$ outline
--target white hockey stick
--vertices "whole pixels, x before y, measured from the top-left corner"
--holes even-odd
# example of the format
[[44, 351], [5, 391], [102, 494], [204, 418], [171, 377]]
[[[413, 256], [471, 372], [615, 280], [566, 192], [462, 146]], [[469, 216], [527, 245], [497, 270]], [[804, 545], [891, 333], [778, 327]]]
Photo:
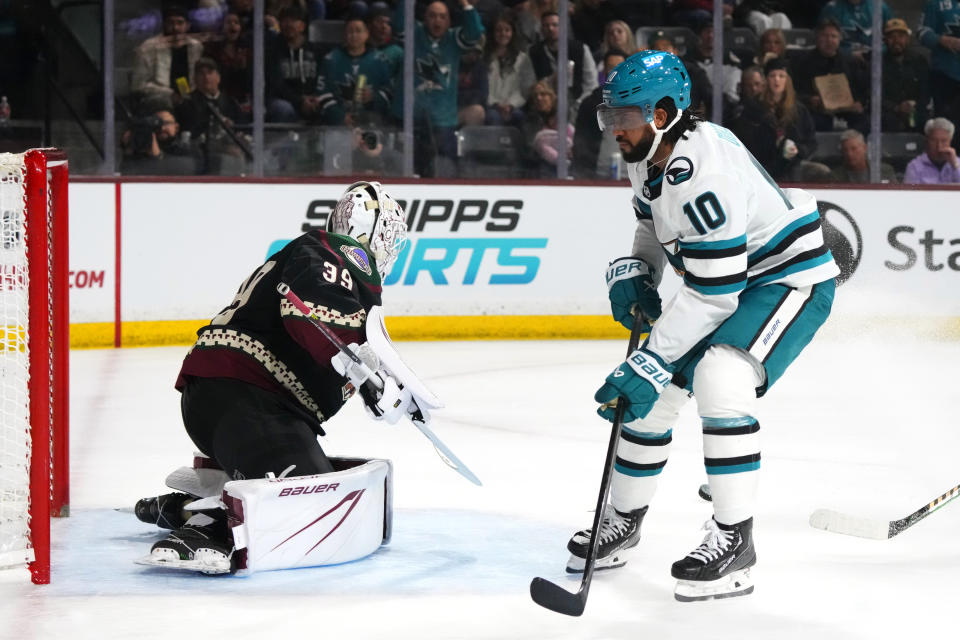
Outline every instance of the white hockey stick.
[[895, 536], [918, 522], [960, 495], [960, 485], [958, 485], [906, 517], [897, 520], [887, 521], [858, 517], [827, 509], [818, 509], [811, 514], [809, 523], [812, 527], [846, 535], [875, 539], [887, 539]]
[[[302, 300], [290, 288], [287, 284], [280, 282], [277, 287], [277, 291], [303, 314], [312, 324], [316, 328], [342, 352], [358, 365], [366, 366], [347, 344], [334, 332], [323, 324]], [[481, 480], [422, 422], [411, 418], [411, 423], [427, 437], [434, 446], [439, 456], [446, 464], [475, 485], [482, 486]]]

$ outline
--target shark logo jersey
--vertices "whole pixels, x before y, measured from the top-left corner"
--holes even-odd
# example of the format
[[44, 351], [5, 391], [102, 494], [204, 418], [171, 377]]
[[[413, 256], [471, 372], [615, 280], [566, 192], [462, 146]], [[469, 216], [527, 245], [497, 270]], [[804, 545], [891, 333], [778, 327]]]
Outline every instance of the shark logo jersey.
[[697, 128], [678, 141], [662, 168], [649, 171], [646, 162], [628, 164], [627, 170], [635, 195], [633, 202], [639, 221], [633, 252], [662, 271], [665, 259], [683, 279], [683, 286], [667, 304], [652, 330], [646, 348], [672, 363], [711, 333], [738, 308], [739, 294], [749, 288], [777, 284], [800, 288], [834, 278], [840, 272], [828, 248], [824, 245], [816, 199], [801, 189], [780, 189], [731, 131], [708, 122], [699, 122]]

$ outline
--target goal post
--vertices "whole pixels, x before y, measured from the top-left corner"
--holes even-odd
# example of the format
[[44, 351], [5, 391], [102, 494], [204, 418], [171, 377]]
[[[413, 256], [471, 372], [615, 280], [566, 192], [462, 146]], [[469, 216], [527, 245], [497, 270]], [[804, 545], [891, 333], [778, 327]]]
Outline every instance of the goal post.
[[69, 426], [68, 167], [66, 155], [57, 149], [33, 149], [21, 154], [0, 154], [0, 567], [29, 564], [32, 582], [44, 585], [50, 581], [50, 517], [69, 515]]

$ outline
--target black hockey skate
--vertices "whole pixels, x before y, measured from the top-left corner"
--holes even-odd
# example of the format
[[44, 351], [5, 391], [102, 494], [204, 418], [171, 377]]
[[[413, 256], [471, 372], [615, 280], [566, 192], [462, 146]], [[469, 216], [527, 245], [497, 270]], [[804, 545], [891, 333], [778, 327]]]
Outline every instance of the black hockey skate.
[[189, 494], [176, 492], [154, 497], [138, 500], [134, 509], [136, 517], [141, 521], [149, 524], [153, 524], [161, 528], [173, 530], [183, 527], [187, 520], [192, 514], [183, 510], [184, 505], [197, 499]]
[[[608, 504], [601, 522], [599, 542], [595, 566], [596, 570], [617, 568], [626, 564], [626, 551], [638, 544], [640, 536], [640, 526], [648, 508], [644, 507], [625, 513], [616, 510]], [[587, 554], [591, 541], [591, 529], [585, 529], [574, 534], [567, 546], [571, 554], [566, 569], [567, 573], [583, 573]]]
[[190, 518], [187, 524], [171, 533], [165, 538], [152, 546], [150, 555], [137, 561], [138, 564], [196, 571], [209, 575], [231, 573], [236, 569], [233, 560], [234, 548], [228, 533], [225, 519], [215, 519], [205, 514], [197, 514]]
[[733, 597], [751, 593], [755, 590], [748, 571], [756, 562], [756, 555], [752, 539], [752, 518], [733, 525], [722, 525], [711, 518], [704, 526], [708, 533], [701, 544], [684, 558], [674, 563], [671, 572], [673, 577], [678, 579], [675, 594], [676, 600], [685, 602]]

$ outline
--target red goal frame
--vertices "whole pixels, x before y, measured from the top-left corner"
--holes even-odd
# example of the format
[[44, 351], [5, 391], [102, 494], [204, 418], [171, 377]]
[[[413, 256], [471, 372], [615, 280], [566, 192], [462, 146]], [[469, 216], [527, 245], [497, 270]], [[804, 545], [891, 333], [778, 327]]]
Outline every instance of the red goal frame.
[[29, 274], [29, 367], [31, 455], [30, 476], [30, 536], [35, 558], [29, 565], [32, 582], [46, 585], [50, 580], [50, 517], [69, 516], [69, 312], [68, 277], [69, 268], [68, 185], [67, 155], [59, 149], [30, 149], [24, 154], [26, 239]]

